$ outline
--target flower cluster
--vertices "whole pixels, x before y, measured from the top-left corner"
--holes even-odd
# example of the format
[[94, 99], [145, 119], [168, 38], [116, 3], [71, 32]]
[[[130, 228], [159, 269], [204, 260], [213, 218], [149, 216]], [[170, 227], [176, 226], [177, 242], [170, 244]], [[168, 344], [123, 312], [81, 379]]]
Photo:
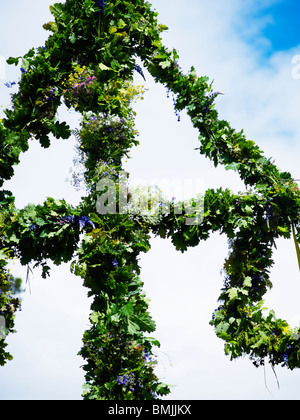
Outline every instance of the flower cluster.
[[136, 64], [134, 66], [134, 70], [135, 70], [142, 76], [144, 80], [146, 80], [142, 69], [141, 66], [140, 66]]
[[46, 101], [54, 100], [58, 100], [58, 96], [59, 96], [58, 92], [58, 88], [57, 87], [53, 87], [55, 88], [51, 88], [47, 93], [46, 91]]
[[135, 390], [134, 385], [134, 373], [132, 372], [127, 376], [128, 375], [124, 375], [118, 376], [116, 382], [121, 385], [124, 386], [129, 386], [129, 388], [132, 392], [133, 391]]
[[[129, 82], [124, 82], [123, 88], [120, 92], [120, 99], [122, 99], [122, 101], [128, 101], [129, 103], [133, 101], [135, 102], [139, 99], [143, 100], [144, 99], [144, 95], [147, 90], [143, 85], [135, 85]], [[134, 66], [139, 69], [138, 72], [143, 75], [143, 72], [140, 66]]]
[[[137, 137], [138, 133], [135, 129], [133, 123], [133, 115], [130, 114], [126, 117], [121, 118], [117, 116], [105, 113], [93, 114], [95, 113], [86, 113], [82, 121], [81, 126], [82, 127], [79, 133], [80, 145], [80, 150], [86, 155], [84, 159], [86, 167], [95, 167], [99, 161], [109, 161], [114, 160], [116, 165], [119, 166], [121, 162], [121, 158], [124, 153], [126, 156], [133, 144], [138, 144]], [[127, 99], [130, 95], [130, 92], [126, 89]]]
[[[177, 99], [173, 92], [172, 91], [172, 96], [174, 109], [174, 113], [177, 118], [178, 123], [179, 122], [181, 121], [180, 114], [178, 110], [176, 108]], [[170, 96], [170, 92], [171, 92], [169, 88], [167, 86], [167, 98], [171, 97]]]
[[96, 164], [97, 172], [100, 180], [103, 177], [107, 177], [110, 179], [117, 180], [119, 177], [119, 173], [114, 166], [114, 160], [112, 159], [107, 162], [101, 161], [101, 160]]
[[204, 107], [203, 111], [203, 115], [206, 116], [210, 110], [217, 96], [221, 94], [221, 92], [213, 92], [207, 96], [207, 101], [205, 106]]
[[[155, 360], [152, 356], [150, 352], [145, 349], [144, 346], [136, 346], [134, 349], [136, 353], [141, 355], [143, 360], [140, 371], [130, 372], [126, 372], [122, 374], [117, 376], [116, 383], [129, 391], [139, 393], [142, 389], [146, 390], [147, 386], [144, 382], [143, 376], [146, 375], [147, 377], [149, 367], [156, 364]], [[159, 397], [155, 391], [148, 389], [149, 394], [153, 399], [157, 399]]]
[[64, 90], [64, 95], [67, 106], [74, 106], [76, 110], [80, 102], [86, 103], [90, 101], [90, 97], [93, 93], [93, 89], [96, 78], [93, 71], [85, 66], [81, 66], [81, 65], [77, 63], [73, 65], [73, 73], [69, 75], [68, 79], [62, 83]]
[[103, 0], [94, 0], [95, 5], [98, 7], [99, 7], [99, 12], [103, 14], [104, 12], [105, 6], [107, 5], [107, 1]]
[[19, 279], [14, 278], [10, 273], [9, 275], [9, 270], [6, 272], [1, 271], [0, 278], [0, 296], [4, 295], [2, 294], [7, 294], [7, 297], [11, 299], [12, 297], [13, 299], [13, 295], [19, 293], [20, 289], [20, 284], [21, 280]]
[[86, 216], [80, 216], [82, 217], [71, 215], [73, 216], [65, 216], [60, 218], [57, 222], [57, 224], [62, 225], [68, 224], [79, 225], [80, 229], [82, 229], [87, 226], [91, 226], [94, 230], [95, 226], [94, 223]]
[[145, 223], [151, 223], [155, 224], [159, 223], [162, 219], [164, 215], [170, 212], [170, 204], [169, 200], [165, 197], [159, 187], [155, 186], [141, 185], [134, 188], [130, 186], [124, 187], [128, 192], [130, 198], [127, 204], [123, 210], [125, 214], [126, 213], [132, 215], [137, 218], [142, 226]]

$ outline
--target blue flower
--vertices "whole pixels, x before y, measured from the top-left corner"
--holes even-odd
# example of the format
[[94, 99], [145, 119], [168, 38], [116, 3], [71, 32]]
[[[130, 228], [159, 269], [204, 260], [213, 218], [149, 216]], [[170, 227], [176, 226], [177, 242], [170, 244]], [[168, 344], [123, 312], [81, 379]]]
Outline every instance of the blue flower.
[[119, 265], [117, 259], [114, 259], [112, 262], [113, 266], [115, 267], [119, 267]]
[[207, 96], [207, 102], [203, 109], [203, 115], [205, 116], [210, 110], [210, 108], [213, 104], [217, 96], [221, 94], [221, 92], [214, 92]]
[[94, 229], [95, 227], [94, 223], [86, 216], [82, 216], [80, 217], [72, 215], [73, 216], [65, 216], [59, 219], [57, 223], [57, 224], [62, 225], [69, 224], [67, 223], [76, 225], [78, 222], [80, 229], [81, 229], [89, 225]]
[[61, 218], [60, 218], [58, 222], [56, 223], [62, 225], [69, 223], [74, 223], [76, 221], [75, 216], [65, 216]]
[[134, 71], [135, 70], [142, 76], [144, 80], [146, 80], [142, 69], [139, 65], [136, 64], [134, 67]]
[[123, 376], [121, 375], [118, 376], [116, 382], [121, 385], [131, 385], [131, 386], [130, 390], [134, 391], [134, 388], [132, 386], [134, 385], [133, 381], [134, 379], [134, 374], [132, 371], [128, 376], [124, 375]]
[[8, 82], [4, 84], [6, 87], [11, 88], [13, 88], [11, 87], [17, 83], [15, 82]]
[[94, 230], [95, 228], [95, 226], [93, 222], [86, 216], [83, 216], [79, 218], [79, 223], [80, 229], [84, 228], [86, 225], [90, 225]]
[[104, 9], [107, 4], [107, 2], [103, 0], [94, 0], [95, 5], [100, 8], [99, 12], [103, 14], [104, 13]]

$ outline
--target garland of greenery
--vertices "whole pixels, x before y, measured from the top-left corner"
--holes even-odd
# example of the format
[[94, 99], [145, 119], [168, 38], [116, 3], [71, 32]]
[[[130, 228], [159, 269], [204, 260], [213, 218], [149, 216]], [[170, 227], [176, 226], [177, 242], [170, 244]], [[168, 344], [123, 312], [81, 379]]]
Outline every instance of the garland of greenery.
[[[279, 170], [243, 132], [236, 132], [227, 121], [220, 120], [213, 104], [219, 93], [213, 91], [207, 77], [197, 77], [193, 67], [186, 76], [181, 71], [176, 50], [170, 51], [162, 45], [160, 34], [166, 27], [157, 23], [157, 13], [151, 10], [151, 5], [143, 0], [68, 0], [50, 7], [55, 20], [44, 25], [45, 29], [52, 32], [43, 48], [32, 49], [23, 57], [7, 59], [9, 64], [22, 65], [18, 92], [12, 95], [12, 108], [5, 111], [5, 117], [0, 123], [0, 185], [12, 177], [21, 152], [28, 150], [28, 140], [33, 137], [45, 148], [50, 146], [52, 136], [68, 140], [72, 132], [66, 122], [58, 121], [57, 110], [62, 103], [83, 115], [80, 130], [73, 132], [78, 139], [79, 161], [84, 165], [83, 176], [89, 193], [76, 208], [61, 200], [49, 199], [42, 205], [29, 205], [21, 210], [15, 209], [13, 193], [5, 190], [0, 191], [1, 212], [0, 217], [0, 311], [6, 322], [6, 334], [14, 330], [14, 313], [20, 305], [20, 300], [11, 294], [9, 276], [6, 266], [9, 258], [18, 258], [24, 266], [32, 261], [43, 267], [43, 277], [49, 275], [48, 259], [58, 265], [63, 262], [71, 262], [71, 271], [80, 276], [93, 299], [90, 318], [91, 328], [84, 333], [81, 355], [85, 360], [86, 383], [83, 395], [84, 399], [155, 399], [170, 392], [168, 387], [160, 382], [154, 372], [155, 358], [152, 349], [160, 343], [149, 336], [155, 329], [143, 290], [138, 259], [139, 254], [150, 250], [149, 233], [153, 232], [163, 238], [170, 237], [175, 247], [182, 252], [208, 238], [211, 232], [220, 231], [230, 239], [230, 254], [224, 264], [226, 276], [219, 300], [221, 305], [214, 311], [211, 322], [217, 335], [225, 341], [225, 352], [233, 358], [248, 354], [256, 366], [263, 364], [266, 357], [272, 365], [282, 364], [291, 369], [300, 366], [299, 328], [291, 329], [287, 322], [276, 318], [273, 311], [263, 315], [263, 296], [271, 284], [268, 271], [272, 265], [272, 248], [277, 238], [293, 236], [298, 248], [300, 198], [298, 188], [290, 174]], [[173, 92], [176, 115], [184, 108], [199, 131], [200, 153], [229, 170], [236, 170], [248, 188], [245, 194], [233, 194], [229, 189], [207, 190], [204, 196], [204, 211], [202, 223], [186, 223], [187, 217], [196, 216], [186, 213], [183, 203], [168, 202], [169, 212], [161, 212], [158, 217], [132, 213], [99, 214], [96, 203], [104, 192], [99, 190], [99, 181], [117, 181], [122, 169], [122, 159], [138, 141], [134, 123], [133, 99], [143, 94], [143, 89], [132, 85], [135, 70], [144, 78], [143, 69], [135, 63], [138, 56], [153, 78]], [[0, 339], [0, 365], [13, 357], [5, 351], [6, 342]], [[183, 212], [174, 211], [182, 206]]]

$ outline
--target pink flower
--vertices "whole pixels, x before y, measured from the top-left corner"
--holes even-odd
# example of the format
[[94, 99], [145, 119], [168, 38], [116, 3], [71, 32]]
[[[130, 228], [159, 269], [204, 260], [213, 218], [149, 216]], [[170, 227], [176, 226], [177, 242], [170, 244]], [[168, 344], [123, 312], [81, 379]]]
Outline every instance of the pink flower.
[[93, 82], [96, 78], [97, 77], [93, 76], [91, 78], [91, 75], [88, 79], [89, 84], [92, 84]]

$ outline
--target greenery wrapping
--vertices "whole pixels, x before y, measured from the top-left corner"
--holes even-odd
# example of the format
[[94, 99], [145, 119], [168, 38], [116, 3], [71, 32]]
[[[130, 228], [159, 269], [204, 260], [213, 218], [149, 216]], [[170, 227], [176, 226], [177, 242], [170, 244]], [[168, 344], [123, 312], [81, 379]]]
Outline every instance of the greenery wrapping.
[[[45, 149], [51, 145], [51, 136], [67, 140], [73, 132], [67, 123], [58, 119], [57, 109], [64, 104], [82, 115], [80, 130], [73, 131], [78, 140], [79, 160], [83, 167], [83, 177], [89, 193], [76, 208], [63, 201], [50, 198], [42, 205], [28, 205], [22, 210], [15, 208], [13, 195], [4, 189], [0, 193], [0, 267], [0, 311], [6, 322], [7, 334], [13, 331], [15, 311], [21, 302], [9, 292], [7, 264], [8, 258], [18, 258], [24, 266], [32, 261], [43, 267], [43, 277], [49, 275], [49, 259], [55, 263], [70, 262], [72, 272], [81, 277], [93, 300], [90, 317], [91, 327], [84, 333], [83, 346], [79, 353], [86, 360], [83, 399], [152, 400], [171, 392], [155, 375], [153, 349], [160, 343], [148, 335], [156, 329], [148, 310], [148, 304], [140, 277], [139, 254], [150, 249], [150, 232], [164, 238], [169, 237], [177, 250], [184, 252], [217, 231], [228, 236], [231, 251], [225, 262], [225, 282], [219, 298], [220, 306], [215, 310], [211, 322], [217, 335], [225, 341], [225, 351], [233, 359], [247, 353], [257, 367], [267, 359], [273, 365], [281, 364], [290, 369], [300, 366], [299, 329], [290, 327], [286, 321], [276, 318], [273, 310], [264, 315], [263, 296], [272, 285], [268, 274], [272, 263], [272, 249], [276, 239], [294, 237], [298, 252], [300, 199], [298, 187], [289, 173], [280, 171], [243, 132], [236, 132], [227, 121], [219, 120], [214, 104], [217, 95], [207, 77], [197, 77], [194, 67], [184, 75], [178, 64], [178, 53], [164, 47], [159, 34], [167, 28], [159, 23], [149, 3], [143, 0], [68, 0], [50, 7], [54, 20], [43, 26], [52, 33], [43, 47], [32, 49], [23, 57], [9, 58], [8, 63], [22, 67], [17, 93], [12, 95], [12, 108], [6, 110], [0, 125], [0, 185], [12, 177], [21, 152], [28, 150], [28, 140], [35, 137]], [[204, 197], [204, 213], [202, 224], [186, 224], [187, 214], [175, 212], [176, 203], [170, 202], [170, 211], [155, 218], [130, 213], [98, 214], [96, 204], [101, 194], [97, 185], [103, 179], [117, 180], [122, 169], [122, 160], [132, 146], [138, 144], [132, 101], [143, 93], [143, 88], [133, 86], [134, 71], [144, 77], [143, 69], [135, 63], [138, 57], [153, 78], [174, 93], [176, 114], [185, 109], [199, 132], [200, 153], [212, 160], [215, 166], [222, 164], [229, 170], [237, 171], [247, 187], [247, 193], [233, 194], [229, 189], [207, 190]], [[5, 339], [0, 339], [0, 365], [13, 357], [5, 351]]]

